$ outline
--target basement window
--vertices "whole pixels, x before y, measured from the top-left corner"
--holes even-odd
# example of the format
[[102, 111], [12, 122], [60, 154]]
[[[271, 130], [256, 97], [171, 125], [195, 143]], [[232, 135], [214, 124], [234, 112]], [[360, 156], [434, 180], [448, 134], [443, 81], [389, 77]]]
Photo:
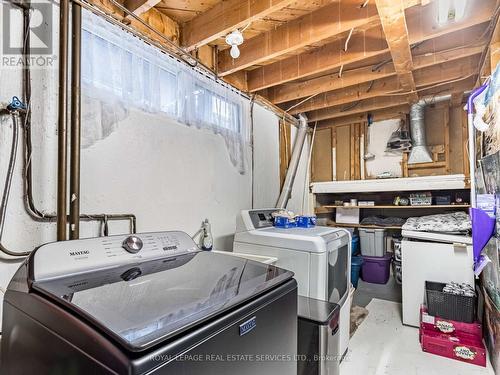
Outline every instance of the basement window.
[[[214, 80], [205, 73], [190, 67], [126, 31], [89, 12], [84, 11], [83, 22], [82, 69], [82, 82], [83, 104], [88, 103], [87, 117], [83, 107], [84, 117], [89, 119], [91, 132], [96, 141], [112, 133], [122, 120], [126, 119], [131, 110], [137, 110], [171, 119], [183, 124], [209, 130], [222, 136], [225, 140], [231, 161], [241, 173], [245, 173], [244, 148], [248, 143], [246, 125], [249, 114], [249, 100], [229, 86]], [[85, 144], [93, 144], [91, 140]]]

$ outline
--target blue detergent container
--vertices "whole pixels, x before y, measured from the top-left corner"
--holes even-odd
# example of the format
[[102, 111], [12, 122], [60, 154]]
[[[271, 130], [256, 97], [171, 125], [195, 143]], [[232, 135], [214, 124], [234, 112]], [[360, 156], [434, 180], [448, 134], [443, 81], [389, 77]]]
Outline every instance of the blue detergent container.
[[308, 228], [315, 227], [316, 225], [316, 216], [309, 216], [303, 215], [305, 216], [299, 216], [296, 218], [297, 226], [297, 227]]

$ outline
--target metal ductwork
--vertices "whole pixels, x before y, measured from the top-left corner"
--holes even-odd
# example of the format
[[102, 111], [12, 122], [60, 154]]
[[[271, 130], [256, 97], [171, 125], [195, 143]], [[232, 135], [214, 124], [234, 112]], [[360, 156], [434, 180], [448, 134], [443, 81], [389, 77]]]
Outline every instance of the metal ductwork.
[[299, 114], [299, 126], [297, 131], [296, 138], [287, 173], [283, 186], [282, 190], [277, 203], [277, 208], [281, 209], [285, 209], [291, 194], [293, 186], [301, 156], [307, 133], [308, 127], [308, 120], [305, 114]]
[[425, 107], [428, 105], [450, 100], [452, 95], [444, 95], [442, 96], [434, 97], [431, 99], [423, 99], [411, 106], [410, 113], [410, 121], [412, 144], [412, 149], [409, 156], [408, 164], [413, 164], [431, 162], [433, 161], [431, 154], [427, 146], [425, 128]]

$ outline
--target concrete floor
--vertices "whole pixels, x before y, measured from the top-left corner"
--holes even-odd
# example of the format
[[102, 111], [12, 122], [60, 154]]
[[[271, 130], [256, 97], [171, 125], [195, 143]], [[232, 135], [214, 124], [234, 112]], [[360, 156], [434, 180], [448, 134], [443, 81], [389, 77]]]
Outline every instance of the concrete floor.
[[[362, 374], [369, 375], [494, 375], [493, 369], [489, 363], [488, 368], [484, 368], [423, 352], [420, 347], [417, 328], [402, 325], [400, 303], [392, 302], [373, 298], [366, 307], [369, 311], [369, 315], [362, 323], [350, 341], [349, 350], [340, 368], [341, 375], [358, 375]], [[368, 298], [368, 293], [361, 293], [360, 299]]]
[[391, 273], [391, 276], [387, 284], [383, 285], [379, 284], [373, 284], [365, 282], [360, 279], [359, 278], [358, 287], [355, 292], [353, 299], [353, 304], [358, 306], [365, 307], [370, 303], [372, 299], [378, 299], [395, 302], [402, 303], [402, 296], [401, 285], [396, 283]]

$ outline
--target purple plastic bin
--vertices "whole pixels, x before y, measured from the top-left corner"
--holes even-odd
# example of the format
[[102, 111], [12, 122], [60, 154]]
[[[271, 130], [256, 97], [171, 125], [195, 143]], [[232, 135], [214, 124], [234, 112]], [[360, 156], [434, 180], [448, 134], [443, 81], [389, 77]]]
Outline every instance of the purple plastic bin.
[[381, 284], [386, 284], [390, 277], [390, 268], [392, 257], [391, 253], [386, 255], [382, 257], [377, 257], [363, 256], [363, 260], [361, 277], [363, 281], [370, 283]]

